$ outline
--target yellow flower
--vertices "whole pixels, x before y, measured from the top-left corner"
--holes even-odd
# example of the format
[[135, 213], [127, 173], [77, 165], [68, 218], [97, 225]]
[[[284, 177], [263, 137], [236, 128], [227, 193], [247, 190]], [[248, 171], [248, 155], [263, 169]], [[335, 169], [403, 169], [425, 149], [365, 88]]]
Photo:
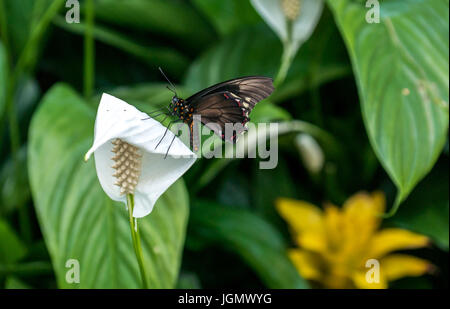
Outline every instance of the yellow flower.
[[[427, 261], [411, 256], [403, 254], [389, 254], [394, 251], [424, 247], [429, 243], [429, 239], [425, 236], [414, 233], [407, 230], [396, 228], [387, 228], [379, 231], [381, 219], [378, 215], [385, 211], [385, 199], [383, 193], [377, 192], [372, 194], [362, 193], [356, 194], [346, 201], [341, 209], [328, 203], [323, 210], [307, 202], [281, 198], [277, 200], [276, 207], [281, 216], [289, 223], [291, 231], [298, 248], [290, 249], [288, 254], [301, 275], [306, 279], [313, 281], [326, 288], [387, 288], [388, 282], [407, 276], [420, 276], [432, 269], [432, 265]], [[374, 259], [379, 262], [379, 277], [368, 277], [368, 271], [372, 268], [365, 264]]]

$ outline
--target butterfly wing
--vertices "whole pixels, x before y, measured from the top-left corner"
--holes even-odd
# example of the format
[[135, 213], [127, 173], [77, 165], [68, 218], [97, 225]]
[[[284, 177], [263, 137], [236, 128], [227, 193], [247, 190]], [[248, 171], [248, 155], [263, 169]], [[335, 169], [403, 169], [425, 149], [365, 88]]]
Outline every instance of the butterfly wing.
[[[224, 140], [227, 138], [232, 142], [236, 142], [238, 134], [240, 134], [246, 131], [246, 124], [249, 120], [248, 113], [249, 115], [249, 110], [243, 106], [242, 99], [231, 92], [221, 92], [219, 93], [213, 93], [206, 96], [197, 102], [194, 113], [201, 115], [201, 122], [213, 131]], [[226, 129], [226, 123], [233, 125], [234, 132], [229, 136], [225, 135]]]
[[[243, 133], [246, 129], [245, 125], [249, 120], [249, 114], [257, 103], [270, 95], [274, 90], [272, 78], [257, 76], [250, 76], [235, 79], [220, 83], [201, 91], [185, 100], [189, 105], [194, 107], [194, 114], [201, 114], [201, 122], [211, 129], [224, 140], [228, 137], [230, 142], [236, 142], [238, 134]], [[234, 125], [235, 130], [231, 136], [226, 136], [225, 131], [225, 123], [230, 123]]]
[[203, 90], [193, 95], [185, 100], [190, 104], [195, 104], [203, 98], [214, 93], [229, 92], [241, 99], [242, 103], [248, 110], [249, 113], [258, 102], [269, 96], [274, 91], [273, 81], [271, 78], [260, 76], [248, 76], [234, 79], [217, 84]]

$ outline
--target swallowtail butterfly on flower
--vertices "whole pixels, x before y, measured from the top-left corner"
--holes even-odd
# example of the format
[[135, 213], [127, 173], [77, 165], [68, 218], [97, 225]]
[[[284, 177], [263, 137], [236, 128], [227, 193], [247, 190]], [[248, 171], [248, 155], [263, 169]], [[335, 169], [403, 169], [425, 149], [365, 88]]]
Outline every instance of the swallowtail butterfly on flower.
[[[249, 116], [252, 110], [258, 102], [270, 96], [274, 89], [273, 82], [271, 78], [260, 76], [250, 76], [242, 77], [226, 81], [209, 87], [196, 93], [186, 99], [179, 98], [173, 85], [160, 68], [160, 71], [170, 84], [167, 88], [172, 91], [174, 95], [168, 108], [171, 116], [177, 116], [176, 120], [171, 122], [168, 127], [175, 122], [184, 122], [190, 127], [190, 146], [193, 151], [198, 151], [198, 133], [194, 128], [194, 123], [193, 119], [194, 115], [201, 115], [201, 122], [212, 130], [225, 141], [226, 140], [235, 143], [239, 134], [244, 133], [247, 129], [245, 125], [250, 120]], [[241, 129], [234, 130], [232, 136], [226, 136], [225, 131], [225, 124], [243, 124], [236, 127]]]

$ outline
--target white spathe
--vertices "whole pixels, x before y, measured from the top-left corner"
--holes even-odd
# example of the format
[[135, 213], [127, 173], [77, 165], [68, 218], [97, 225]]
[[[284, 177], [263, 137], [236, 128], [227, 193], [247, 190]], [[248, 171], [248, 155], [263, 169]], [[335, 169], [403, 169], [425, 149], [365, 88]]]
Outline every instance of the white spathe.
[[116, 172], [113, 166], [113, 140], [119, 139], [139, 148], [142, 155], [140, 176], [134, 192], [135, 202], [133, 216], [137, 218], [143, 217], [149, 214], [157, 200], [169, 187], [189, 169], [196, 160], [195, 154], [176, 137], [165, 159], [166, 152], [175, 134], [169, 130], [164, 138], [155, 150], [157, 144], [163, 136], [166, 128], [157, 121], [125, 102], [108, 94], [104, 93], [99, 104], [95, 123], [94, 136], [94, 143], [85, 156], [85, 161], [94, 153], [95, 163], [98, 179], [105, 193], [113, 200], [126, 203], [126, 196], [120, 194], [120, 187], [114, 184], [117, 179], [112, 175]]
[[316, 27], [322, 14], [324, 4], [322, 0], [303, 0], [298, 4], [300, 5], [299, 14], [296, 19], [291, 22], [288, 22], [288, 18], [283, 11], [281, 1], [271, 0], [251, 0], [252, 5], [265, 21], [275, 32], [284, 44], [290, 43], [294, 56], [304, 42], [309, 39]]

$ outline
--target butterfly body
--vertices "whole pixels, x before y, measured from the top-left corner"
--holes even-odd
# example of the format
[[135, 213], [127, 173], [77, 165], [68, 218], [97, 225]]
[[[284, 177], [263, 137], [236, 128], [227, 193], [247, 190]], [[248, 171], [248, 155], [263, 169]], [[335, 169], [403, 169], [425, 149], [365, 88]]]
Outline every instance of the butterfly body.
[[[213, 131], [225, 141], [226, 140], [235, 143], [239, 134], [244, 133], [247, 129], [246, 125], [250, 120], [249, 115], [256, 104], [270, 95], [274, 90], [272, 78], [259, 76], [247, 76], [226, 81], [207, 88], [195, 94], [184, 100], [175, 95], [172, 99], [169, 108], [173, 116], [176, 116], [181, 121], [188, 124], [190, 129], [190, 140], [191, 148], [195, 151], [199, 150], [196, 141], [198, 139], [193, 124], [193, 119], [195, 115], [199, 115], [202, 123]], [[233, 124], [233, 131], [230, 137], [226, 133], [226, 124]]]
[[194, 111], [194, 107], [189, 104], [186, 103], [186, 101], [176, 96], [173, 96], [171, 104], [169, 108], [170, 108], [173, 116], [175, 116], [185, 123], [189, 124], [192, 120]]

